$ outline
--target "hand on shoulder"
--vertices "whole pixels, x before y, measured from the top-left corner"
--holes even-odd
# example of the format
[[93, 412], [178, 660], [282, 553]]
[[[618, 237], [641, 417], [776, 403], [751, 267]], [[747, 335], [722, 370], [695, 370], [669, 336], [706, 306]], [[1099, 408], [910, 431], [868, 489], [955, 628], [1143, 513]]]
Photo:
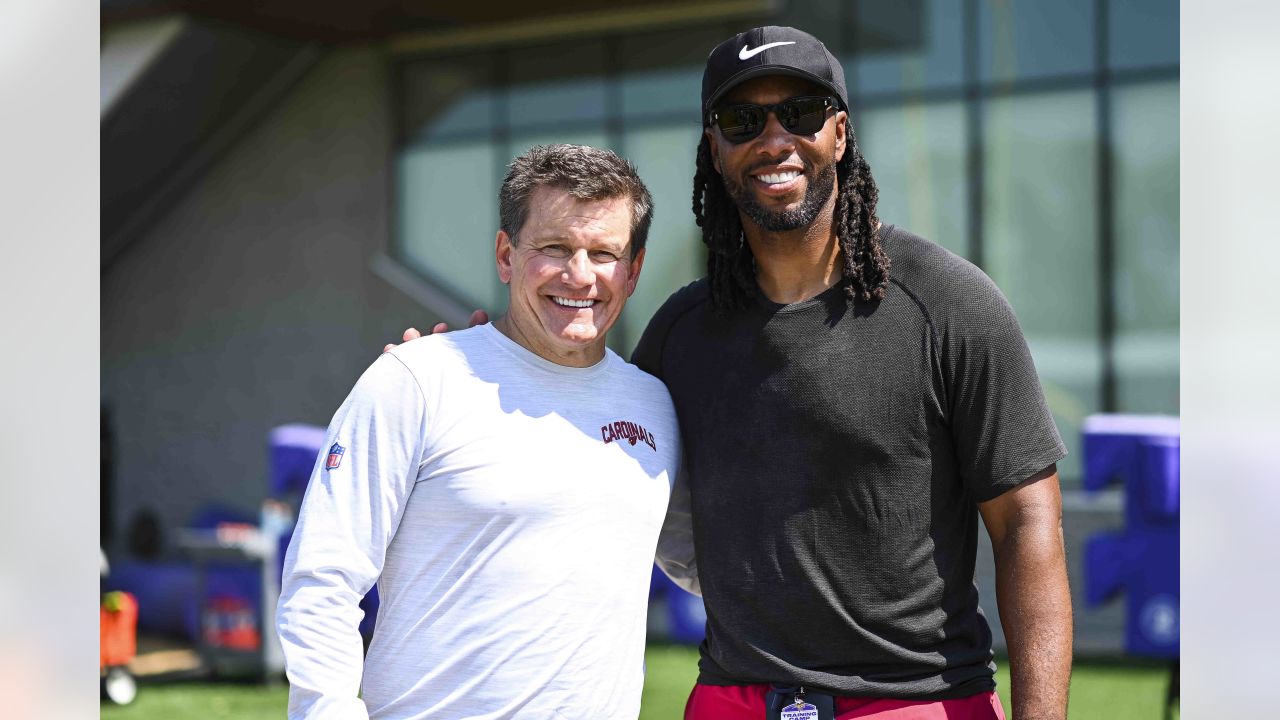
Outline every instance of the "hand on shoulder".
[[[489, 317], [485, 311], [477, 309], [470, 315], [468, 328], [489, 323]], [[407, 342], [422, 337], [422, 333], [415, 328], [411, 327], [402, 332], [402, 342]], [[431, 330], [431, 334], [436, 334], [448, 332], [450, 327], [445, 323], [441, 322], [434, 325]], [[387, 343], [383, 349], [384, 353], [389, 351], [398, 345], [395, 343]]]

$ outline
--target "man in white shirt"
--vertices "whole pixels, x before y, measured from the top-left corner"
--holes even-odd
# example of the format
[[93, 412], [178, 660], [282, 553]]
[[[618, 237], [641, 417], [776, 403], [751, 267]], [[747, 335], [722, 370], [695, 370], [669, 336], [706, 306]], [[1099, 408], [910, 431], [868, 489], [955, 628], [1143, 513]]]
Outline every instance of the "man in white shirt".
[[[406, 343], [380, 357], [361, 377], [329, 426], [326, 451], [316, 463], [286, 560], [277, 622], [289, 672], [291, 718], [636, 718], [642, 685], [647, 591], [655, 548], [682, 452], [674, 409], [664, 385], [607, 350], [604, 340], [638, 281], [653, 207], [650, 195], [630, 164], [608, 151], [580, 146], [535, 147], [512, 163], [501, 190], [495, 262], [510, 295], [507, 313], [495, 323]], [[377, 581], [382, 603], [368, 655], [362, 658], [359, 600]]]

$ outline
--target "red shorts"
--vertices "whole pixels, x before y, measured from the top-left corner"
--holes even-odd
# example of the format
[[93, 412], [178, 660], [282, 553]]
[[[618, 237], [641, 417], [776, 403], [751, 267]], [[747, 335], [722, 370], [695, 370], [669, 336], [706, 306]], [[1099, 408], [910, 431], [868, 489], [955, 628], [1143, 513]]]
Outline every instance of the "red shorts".
[[[963, 698], [938, 701], [920, 701], [849, 697], [835, 697], [836, 720], [852, 720], [856, 718], [865, 718], [877, 720], [1006, 720], [996, 692], [986, 692]], [[765, 713], [765, 698], [770, 686], [766, 684], [739, 686], [716, 686], [697, 684], [691, 693], [684, 712], [684, 720], [763, 720]]]

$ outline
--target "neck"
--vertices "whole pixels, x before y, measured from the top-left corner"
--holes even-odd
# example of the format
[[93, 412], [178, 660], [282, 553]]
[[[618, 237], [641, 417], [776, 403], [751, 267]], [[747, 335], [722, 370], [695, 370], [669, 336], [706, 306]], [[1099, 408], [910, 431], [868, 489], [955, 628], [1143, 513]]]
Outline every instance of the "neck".
[[827, 207], [822, 210], [813, 224], [791, 231], [771, 232], [761, 228], [744, 215], [742, 219], [744, 234], [755, 258], [757, 285], [768, 299], [778, 304], [790, 304], [811, 298], [821, 293], [839, 281], [843, 276], [840, 246], [832, 224], [834, 201], [834, 193]]

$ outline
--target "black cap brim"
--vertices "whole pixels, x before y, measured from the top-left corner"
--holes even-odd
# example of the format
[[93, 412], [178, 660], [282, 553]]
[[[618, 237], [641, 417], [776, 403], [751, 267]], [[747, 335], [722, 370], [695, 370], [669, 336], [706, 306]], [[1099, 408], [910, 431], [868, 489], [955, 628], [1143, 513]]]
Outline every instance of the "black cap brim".
[[794, 77], [808, 81], [827, 89], [836, 99], [840, 109], [847, 111], [842, 95], [841, 90], [831, 83], [810, 73], [789, 66], [775, 65], [762, 65], [746, 69], [728, 79], [713, 94], [703, 109], [703, 122], [706, 123], [706, 116], [722, 97], [739, 84], [751, 79], [764, 76], [787, 76]]

